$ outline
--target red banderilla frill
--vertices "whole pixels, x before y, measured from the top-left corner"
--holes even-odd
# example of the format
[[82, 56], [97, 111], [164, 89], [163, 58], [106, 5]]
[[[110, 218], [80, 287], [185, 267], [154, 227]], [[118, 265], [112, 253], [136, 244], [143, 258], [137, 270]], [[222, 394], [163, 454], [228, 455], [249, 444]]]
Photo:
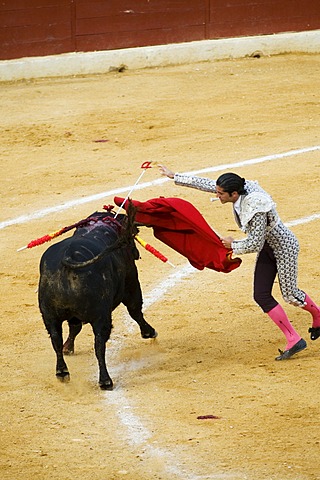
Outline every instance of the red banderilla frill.
[[140, 245], [155, 256], [163, 262], [166, 263], [170, 264], [172, 267], [176, 267], [168, 260], [168, 258], [149, 244], [139, 237], [140, 236], [135, 235], [135, 237], [134, 237]]

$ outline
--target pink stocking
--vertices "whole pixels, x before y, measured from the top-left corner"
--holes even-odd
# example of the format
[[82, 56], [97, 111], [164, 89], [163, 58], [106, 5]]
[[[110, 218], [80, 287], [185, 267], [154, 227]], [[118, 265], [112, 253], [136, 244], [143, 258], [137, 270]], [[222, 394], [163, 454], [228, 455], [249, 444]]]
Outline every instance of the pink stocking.
[[314, 303], [310, 297], [306, 294], [305, 301], [306, 305], [302, 308], [312, 314], [313, 319], [313, 323], [312, 325], [315, 329], [316, 328], [320, 327], [320, 308]]
[[279, 304], [267, 313], [268, 315], [273, 321], [281, 330], [285, 336], [287, 340], [287, 345], [285, 350], [288, 350], [294, 346], [301, 338], [301, 337], [295, 330], [291, 324], [284, 310], [280, 304]]

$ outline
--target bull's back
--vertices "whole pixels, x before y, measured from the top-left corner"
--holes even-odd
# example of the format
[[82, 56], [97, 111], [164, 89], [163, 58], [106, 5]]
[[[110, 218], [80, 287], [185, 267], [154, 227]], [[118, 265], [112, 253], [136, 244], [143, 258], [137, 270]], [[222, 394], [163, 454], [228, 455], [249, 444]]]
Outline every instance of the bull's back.
[[42, 313], [50, 312], [65, 319], [75, 316], [85, 323], [92, 320], [92, 316], [100, 316], [102, 311], [115, 309], [121, 302], [125, 291], [126, 272], [128, 260], [121, 249], [115, 251], [92, 264], [81, 268], [74, 268], [66, 263], [66, 258], [81, 262], [91, 258], [93, 254], [100, 254], [105, 242], [98, 244], [91, 238], [80, 238], [71, 237], [49, 247], [42, 257], [40, 263], [39, 298], [39, 306]]

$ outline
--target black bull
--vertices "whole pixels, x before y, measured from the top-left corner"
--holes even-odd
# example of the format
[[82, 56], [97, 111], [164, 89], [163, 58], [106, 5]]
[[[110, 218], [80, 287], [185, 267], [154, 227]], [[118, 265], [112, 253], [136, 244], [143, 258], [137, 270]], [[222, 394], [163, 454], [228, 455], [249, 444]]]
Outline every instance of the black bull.
[[[144, 319], [142, 311], [142, 294], [135, 262], [139, 257], [139, 253], [135, 245], [134, 236], [138, 231], [133, 221], [135, 214], [119, 215], [115, 218], [110, 212], [95, 212], [86, 226], [77, 229], [73, 236], [50, 246], [43, 254], [40, 263], [40, 276], [38, 294], [39, 306], [45, 326], [49, 334], [56, 356], [56, 376], [62, 380], [69, 379], [69, 371], [64, 359], [64, 353], [73, 353], [75, 336], [81, 331], [82, 324], [90, 323], [94, 333], [94, 348], [99, 367], [99, 386], [105, 390], [112, 390], [113, 384], [106, 367], [106, 343], [109, 339], [112, 327], [112, 312], [121, 302], [125, 305], [130, 315], [138, 324], [143, 338], [154, 338], [158, 334]], [[62, 324], [65, 320], [69, 325], [69, 335], [67, 341], [63, 344]]]

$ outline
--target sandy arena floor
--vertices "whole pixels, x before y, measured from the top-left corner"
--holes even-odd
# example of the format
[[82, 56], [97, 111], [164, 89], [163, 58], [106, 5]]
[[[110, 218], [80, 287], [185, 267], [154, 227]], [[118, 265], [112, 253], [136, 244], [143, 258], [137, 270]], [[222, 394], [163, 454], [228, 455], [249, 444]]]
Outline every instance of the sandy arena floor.
[[[141, 340], [137, 325], [128, 319], [122, 306], [114, 312], [114, 328], [107, 349], [108, 368], [116, 386], [114, 392], [102, 392], [97, 385], [97, 368], [90, 325], [85, 327], [78, 340], [75, 355], [66, 359], [71, 373], [71, 382], [63, 385], [55, 379], [55, 356], [40, 316], [36, 294], [39, 260], [48, 244], [17, 253], [17, 249], [43, 235], [80, 220], [113, 201], [115, 190], [123, 197], [140, 174], [143, 161], [162, 162], [174, 170], [188, 172], [216, 166], [218, 171], [205, 174], [213, 178], [224, 171], [234, 171], [249, 179], [255, 179], [272, 194], [284, 222], [303, 220], [292, 228], [300, 242], [299, 285], [320, 303], [319, 253], [320, 173], [320, 55], [292, 55], [224, 61], [85, 77], [42, 80], [1, 84], [0, 153], [2, 209], [0, 223], [2, 321], [1, 325], [0, 476], [2, 480], [122, 480], [198, 480], [202, 479], [301, 480], [320, 479], [320, 343], [308, 341], [308, 349], [285, 363], [273, 360], [285, 343], [281, 333], [252, 301], [252, 278], [255, 255], [244, 256], [242, 266], [230, 274], [192, 270], [186, 259], [153, 238], [151, 229], [141, 229], [141, 236], [169, 257], [175, 268], [161, 262], [140, 247], [141, 257], [137, 264], [145, 300], [145, 317], [159, 331], [157, 341]], [[234, 222], [230, 205], [210, 201], [210, 194], [176, 186], [171, 182], [155, 183], [161, 178], [157, 168], [148, 170], [132, 198], [142, 201], [162, 195], [180, 197], [192, 202], [218, 233], [242, 237]], [[284, 304], [275, 285], [275, 294], [298, 330], [307, 341], [311, 317], [302, 310]], [[269, 156], [264, 162], [240, 165], [244, 161]], [[196, 417], [213, 414], [219, 418], [203, 420]]]

